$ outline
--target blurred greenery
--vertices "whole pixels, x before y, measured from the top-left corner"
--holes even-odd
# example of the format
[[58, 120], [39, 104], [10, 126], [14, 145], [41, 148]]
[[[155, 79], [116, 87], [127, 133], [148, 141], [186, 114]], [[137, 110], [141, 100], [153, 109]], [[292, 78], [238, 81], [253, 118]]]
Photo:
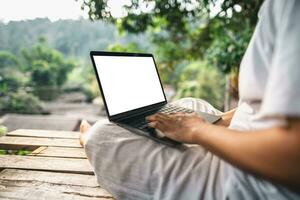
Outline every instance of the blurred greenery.
[[[245, 48], [244, 43], [249, 41], [250, 35], [257, 21], [257, 13], [263, 0], [226, 0], [222, 1], [214, 0], [188, 0], [184, 1], [174, 0], [130, 0], [123, 6], [124, 16], [114, 16], [110, 7], [108, 1], [98, 0], [83, 0], [82, 8], [87, 9], [91, 20], [106, 20], [115, 23], [121, 32], [127, 31], [133, 33], [138, 33], [149, 32], [151, 36], [151, 40], [163, 57], [170, 62], [180, 62], [184, 59], [198, 59], [204, 57], [211, 46], [215, 47], [220, 44], [218, 51], [221, 47], [222, 51], [226, 53], [228, 46], [226, 45], [231, 45], [230, 49], [244, 52]], [[223, 72], [228, 73], [231, 67], [238, 67], [231, 64], [233, 63], [240, 62], [242, 56], [238, 51], [235, 56], [230, 56], [228, 51], [224, 68], [224, 58], [214, 57], [215, 60], [221, 59], [218, 64]], [[219, 43], [225, 40], [226, 46]]]
[[23, 48], [22, 52], [22, 56], [18, 58], [9, 52], [0, 51], [0, 113], [4, 113], [11, 112], [15, 113], [36, 114], [46, 113], [42, 106], [40, 100], [52, 100], [57, 97], [61, 88], [66, 81], [68, 73], [75, 67], [74, 61], [66, 60], [61, 53], [49, 47], [48, 46], [44, 38], [40, 38], [38, 43], [28, 50]]
[[149, 52], [154, 54], [163, 83], [176, 91], [174, 98], [191, 97], [202, 98], [210, 102], [219, 109], [224, 109], [224, 98], [229, 95], [234, 99], [238, 99], [238, 89], [237, 77], [240, 62], [253, 32], [257, 19], [257, 13], [263, 0], [184, 0], [130, 0], [123, 7], [123, 16], [114, 16], [107, 1], [101, 0], [81, 0], [83, 9], [87, 9], [91, 21], [82, 19], [76, 20], [60, 20], [53, 23], [47, 19], [37, 19], [18, 22], [0, 23], [0, 114], [9, 112], [24, 113], [45, 113], [41, 101], [53, 101], [62, 93], [77, 91], [84, 93], [88, 102], [90, 102], [99, 95], [98, 85], [88, 55], [89, 50], [103, 50], [121, 52]]
[[[191, 83], [200, 83], [196, 76], [191, 79], [183, 80], [188, 82], [176, 85], [175, 72], [177, 68], [191, 62], [204, 61], [209, 65], [217, 69], [224, 74], [230, 74], [229, 78], [230, 94], [233, 98], [238, 98], [237, 81], [236, 76], [243, 55], [250, 39], [258, 18], [257, 14], [263, 0], [188, 0], [184, 1], [174, 0], [129, 0], [123, 7], [123, 16], [114, 16], [112, 11], [107, 1], [99, 0], [82, 0], [82, 9], [87, 9], [91, 20], [106, 20], [116, 25], [121, 33], [126, 31], [132, 33], [138, 34], [146, 32], [157, 56], [164, 83], [171, 84], [181, 91], [178, 95], [190, 95], [194, 97], [199, 97], [196, 93], [184, 92], [188, 88], [194, 90], [195, 85]], [[202, 86], [197, 86], [199, 90]]]
[[75, 67], [75, 63], [73, 61], [65, 59], [60, 52], [50, 48], [47, 44], [45, 38], [41, 37], [37, 45], [33, 46], [29, 51], [25, 49], [22, 50], [22, 54], [24, 59], [24, 63], [23, 70], [30, 73], [30, 77], [29, 84], [34, 90], [34, 94], [38, 96], [41, 100], [52, 100], [59, 95], [59, 90], [63, 84], [67, 81], [67, 77], [68, 73], [72, 71]]
[[6, 127], [2, 125], [0, 125], [0, 137], [5, 135], [7, 132], [7, 127]]
[[11, 92], [13, 93], [9, 93], [4, 96], [0, 97], [0, 112], [3, 113], [7, 113], [14, 112], [12, 113], [32, 114], [47, 114], [47, 113], [42, 106], [41, 102], [39, 101], [38, 97], [34, 96], [34, 95], [23, 92]]
[[144, 48], [148, 48], [149, 44], [145, 38], [145, 34], [125, 34], [120, 35], [116, 33], [117, 28], [113, 25], [102, 21], [91, 22], [85, 19], [73, 20], [60, 20], [52, 22], [46, 18], [38, 18], [38, 19], [22, 21], [13, 21], [6, 23], [0, 22], [0, 50], [8, 51], [14, 55], [18, 56], [22, 55], [20, 49], [24, 48], [29, 49], [36, 45], [41, 36], [45, 38], [50, 48], [55, 49], [65, 56], [80, 59], [84, 58], [85, 60], [89, 61], [89, 50], [105, 50], [108, 46], [108, 45], [117, 43], [121, 45], [126, 45], [128, 41], [137, 43]]
[[20, 149], [22, 150], [6, 150], [0, 149], [0, 155], [27, 155], [31, 153], [33, 151], [26, 150]]
[[178, 75], [176, 82], [178, 90], [175, 98], [188, 97], [192, 97], [205, 99], [210, 101], [210, 103], [219, 108], [223, 107], [223, 98], [224, 100], [223, 94], [225, 83], [221, 73], [216, 69], [209, 66], [204, 62], [196, 61], [198, 62], [193, 62], [189, 64], [178, 72], [179, 76]]

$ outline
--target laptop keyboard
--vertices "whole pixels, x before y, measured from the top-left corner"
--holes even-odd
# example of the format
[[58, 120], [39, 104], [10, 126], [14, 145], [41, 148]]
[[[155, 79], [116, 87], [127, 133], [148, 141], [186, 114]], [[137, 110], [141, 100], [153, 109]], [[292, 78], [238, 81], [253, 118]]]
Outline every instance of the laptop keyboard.
[[[181, 112], [187, 113], [191, 113], [195, 112], [193, 110], [181, 107], [169, 104], [159, 110], [153, 113], [152, 114], [160, 112], [160, 113], [164, 113], [167, 114]], [[149, 114], [137, 117], [137, 118], [132, 120], [127, 124], [131, 126], [132, 126], [141, 130], [147, 131], [152, 128], [148, 127], [148, 123], [145, 119], [146, 116], [151, 115], [151, 113]]]

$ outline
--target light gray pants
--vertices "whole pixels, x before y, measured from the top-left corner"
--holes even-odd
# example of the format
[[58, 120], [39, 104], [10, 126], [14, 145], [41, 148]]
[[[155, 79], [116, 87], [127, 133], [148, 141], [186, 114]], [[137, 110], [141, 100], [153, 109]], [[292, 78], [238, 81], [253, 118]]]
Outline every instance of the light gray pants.
[[[192, 200], [196, 199], [207, 200], [256, 200], [260, 199], [271, 200], [292, 200], [300, 199], [300, 193], [294, 193], [283, 187], [269, 182], [244, 172], [229, 165], [201, 147], [195, 145], [183, 150], [172, 148], [156, 142], [148, 138], [134, 134], [120, 127], [103, 120], [96, 123], [89, 131], [87, 142], [85, 148], [87, 156], [91, 163], [98, 181], [100, 185], [111, 193], [116, 199], [127, 200], [143, 200], [147, 199], [164, 200]], [[183, 107], [187, 107], [196, 110], [216, 114], [220, 112], [204, 101], [199, 99], [185, 98], [173, 103]]]
[[[221, 199], [222, 193], [222, 184], [226, 177], [221, 173], [222, 163], [219, 158], [208, 152], [200, 146], [192, 146], [184, 150], [175, 149], [156, 142], [150, 139], [130, 132], [105, 120], [103, 121], [98, 121], [89, 131], [87, 142], [85, 147], [87, 155], [93, 167], [98, 181], [101, 186], [109, 191], [115, 198], [124, 200], [128, 199], [132, 200], [137, 199], [141, 200], [146, 199], [155, 199], [159, 200], [164, 199], [181, 199], [185, 200], [200, 199]], [[185, 98], [173, 103], [174, 104], [200, 111], [216, 114], [221, 113], [205, 101], [199, 99]]]

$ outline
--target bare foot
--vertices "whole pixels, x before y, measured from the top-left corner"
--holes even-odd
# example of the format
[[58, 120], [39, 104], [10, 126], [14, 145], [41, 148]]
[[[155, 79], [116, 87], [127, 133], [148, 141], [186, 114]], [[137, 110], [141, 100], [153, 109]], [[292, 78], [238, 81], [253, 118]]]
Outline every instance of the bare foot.
[[81, 124], [80, 125], [80, 134], [79, 141], [81, 146], [83, 147], [85, 145], [86, 139], [85, 141], [86, 132], [90, 129], [91, 125], [85, 120], [82, 120]]

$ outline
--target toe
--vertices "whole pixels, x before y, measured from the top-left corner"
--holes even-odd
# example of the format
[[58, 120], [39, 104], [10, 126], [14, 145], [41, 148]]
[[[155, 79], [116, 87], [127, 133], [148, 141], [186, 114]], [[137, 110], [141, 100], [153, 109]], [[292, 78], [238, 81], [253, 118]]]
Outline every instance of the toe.
[[85, 133], [91, 126], [86, 120], [82, 120], [81, 124], [80, 125], [80, 131], [81, 133]]

